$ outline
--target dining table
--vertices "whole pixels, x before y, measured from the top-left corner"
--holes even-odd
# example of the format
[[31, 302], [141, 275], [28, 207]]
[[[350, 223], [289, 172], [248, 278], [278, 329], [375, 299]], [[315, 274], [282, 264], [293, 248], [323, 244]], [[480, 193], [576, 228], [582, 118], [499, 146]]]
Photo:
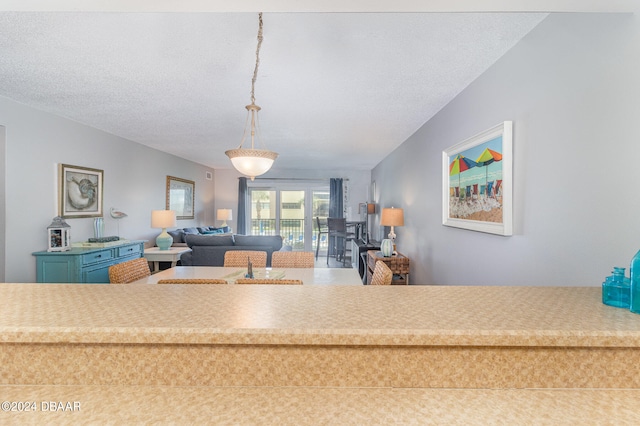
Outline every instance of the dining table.
[[[301, 280], [304, 285], [364, 285], [357, 270], [352, 268], [259, 268], [253, 267], [254, 278], [287, 279]], [[224, 279], [230, 284], [235, 284], [236, 279], [245, 277], [248, 268], [236, 267], [187, 266], [177, 266], [159, 272], [134, 282], [132, 284], [157, 284], [158, 280], [169, 279]]]

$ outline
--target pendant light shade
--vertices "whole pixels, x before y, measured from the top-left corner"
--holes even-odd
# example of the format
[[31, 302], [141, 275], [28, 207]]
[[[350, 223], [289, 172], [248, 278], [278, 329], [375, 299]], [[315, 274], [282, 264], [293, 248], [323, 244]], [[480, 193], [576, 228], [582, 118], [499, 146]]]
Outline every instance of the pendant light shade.
[[251, 149], [244, 149], [240, 148], [226, 151], [226, 154], [230, 159], [234, 168], [244, 175], [251, 177], [252, 179], [265, 173], [271, 168], [277, 156], [275, 152], [265, 150]]
[[[263, 28], [262, 13], [259, 13], [259, 20], [258, 43], [256, 53], [256, 63], [252, 80], [251, 99], [251, 104], [246, 106], [246, 108], [249, 114], [240, 146], [236, 149], [228, 150], [224, 153], [230, 158], [232, 164], [236, 170], [254, 180], [254, 178], [267, 172], [272, 166], [278, 154], [275, 152], [264, 149], [256, 149], [254, 142], [257, 135], [256, 126], [258, 112], [262, 109], [255, 102], [255, 84], [257, 77], [259, 62], [259, 53], [263, 37]], [[251, 140], [251, 148], [243, 148], [243, 144], [247, 135], [247, 128], [249, 129]]]

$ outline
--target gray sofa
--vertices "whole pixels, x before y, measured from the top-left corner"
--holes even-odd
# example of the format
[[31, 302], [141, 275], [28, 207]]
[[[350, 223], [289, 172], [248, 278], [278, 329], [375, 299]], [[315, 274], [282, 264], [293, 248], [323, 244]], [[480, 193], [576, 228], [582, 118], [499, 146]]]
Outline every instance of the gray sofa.
[[281, 236], [261, 236], [235, 235], [204, 235], [186, 234], [185, 239], [186, 245], [191, 248], [191, 252], [182, 254], [180, 260], [182, 266], [224, 266], [224, 254], [229, 250], [246, 250], [267, 251], [267, 266], [271, 266], [271, 257], [273, 252], [281, 250], [283, 246]]

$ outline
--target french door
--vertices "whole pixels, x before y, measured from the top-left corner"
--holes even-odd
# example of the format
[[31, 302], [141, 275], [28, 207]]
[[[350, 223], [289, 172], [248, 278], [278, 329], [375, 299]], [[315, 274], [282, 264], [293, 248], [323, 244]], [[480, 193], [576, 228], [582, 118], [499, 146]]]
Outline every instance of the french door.
[[[247, 229], [249, 235], [281, 235], [283, 239], [283, 245], [290, 246], [295, 251], [310, 251], [315, 250], [316, 244], [315, 220], [317, 216], [324, 217], [328, 216], [329, 200], [329, 187], [327, 182], [305, 181], [271, 181], [265, 180], [248, 183], [248, 202], [250, 207], [247, 211], [251, 212], [248, 218]], [[325, 246], [327, 242], [322, 242]]]

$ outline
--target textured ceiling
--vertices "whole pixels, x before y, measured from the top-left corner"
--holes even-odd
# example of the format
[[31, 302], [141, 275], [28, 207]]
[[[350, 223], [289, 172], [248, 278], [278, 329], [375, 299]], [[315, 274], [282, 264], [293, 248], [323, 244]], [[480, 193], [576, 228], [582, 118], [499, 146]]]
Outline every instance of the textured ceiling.
[[[281, 154], [273, 168], [346, 168], [371, 169], [496, 61], [547, 15], [530, 13], [264, 13], [264, 39], [256, 89], [256, 103], [261, 106], [260, 133], [264, 146]], [[0, 17], [0, 95], [131, 140], [215, 168], [231, 167], [223, 151], [237, 147], [242, 137], [254, 66], [258, 20], [256, 13], [147, 13], [1, 12]]]

